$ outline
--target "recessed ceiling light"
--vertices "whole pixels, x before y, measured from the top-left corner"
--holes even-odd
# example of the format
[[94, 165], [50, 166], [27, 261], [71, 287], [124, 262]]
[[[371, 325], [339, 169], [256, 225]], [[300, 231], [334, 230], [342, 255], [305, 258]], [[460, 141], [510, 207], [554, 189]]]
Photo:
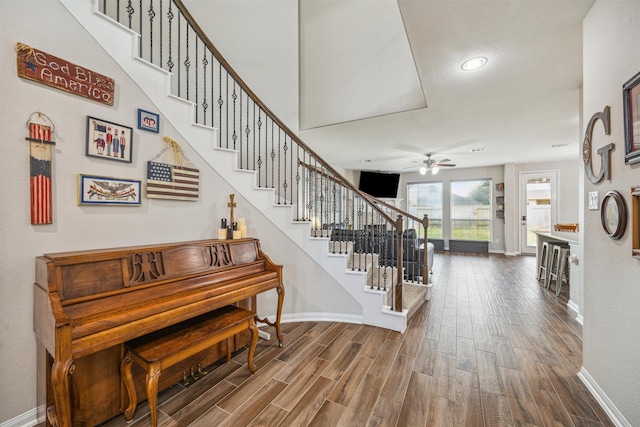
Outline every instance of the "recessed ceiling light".
[[486, 147], [481, 147], [483, 148], [477, 148], [471, 149], [471, 152], [482, 152], [486, 150]]
[[480, 68], [485, 65], [488, 61], [486, 57], [477, 57], [468, 60], [464, 62], [461, 66], [462, 70], [467, 71], [471, 71], [476, 70]]
[[370, 160], [361, 160], [361, 163], [369, 163], [373, 161]]

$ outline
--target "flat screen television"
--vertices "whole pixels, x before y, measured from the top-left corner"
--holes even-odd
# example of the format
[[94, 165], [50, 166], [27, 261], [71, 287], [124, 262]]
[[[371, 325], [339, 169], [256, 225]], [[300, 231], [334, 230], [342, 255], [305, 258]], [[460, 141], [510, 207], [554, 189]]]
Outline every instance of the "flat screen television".
[[394, 173], [385, 173], [369, 171], [360, 171], [359, 190], [367, 193], [374, 197], [383, 198], [396, 198], [399, 184], [400, 174]]

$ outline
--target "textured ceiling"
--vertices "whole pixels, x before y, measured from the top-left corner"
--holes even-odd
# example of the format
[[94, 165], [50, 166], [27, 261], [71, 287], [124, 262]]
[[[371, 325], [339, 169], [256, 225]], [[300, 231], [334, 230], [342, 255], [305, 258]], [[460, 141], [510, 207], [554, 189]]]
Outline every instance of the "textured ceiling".
[[[185, 0], [185, 4], [194, 12], [201, 25], [228, 60], [258, 94], [293, 129], [298, 129], [302, 139], [336, 168], [408, 172], [416, 170], [425, 153], [433, 153], [435, 159], [450, 158], [459, 168], [570, 159], [579, 157], [579, 91], [582, 80], [582, 20], [595, 0], [350, 0], [330, 1], [308, 0]], [[467, 73], [459, 68], [464, 60], [480, 55], [489, 58], [485, 68]], [[241, 29], [236, 25], [239, 11], [243, 14]]]

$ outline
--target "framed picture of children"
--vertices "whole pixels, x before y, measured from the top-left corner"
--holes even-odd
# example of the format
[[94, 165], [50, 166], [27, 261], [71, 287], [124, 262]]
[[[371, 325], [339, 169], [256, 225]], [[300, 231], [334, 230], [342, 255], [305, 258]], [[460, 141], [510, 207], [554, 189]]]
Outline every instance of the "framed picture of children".
[[87, 127], [86, 156], [130, 163], [132, 162], [133, 128], [90, 116], [87, 116]]

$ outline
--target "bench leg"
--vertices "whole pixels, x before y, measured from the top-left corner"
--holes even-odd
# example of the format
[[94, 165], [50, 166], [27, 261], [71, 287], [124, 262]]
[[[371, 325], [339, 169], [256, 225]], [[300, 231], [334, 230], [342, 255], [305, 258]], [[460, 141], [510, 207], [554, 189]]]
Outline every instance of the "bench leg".
[[249, 319], [249, 328], [251, 335], [251, 340], [248, 352], [248, 364], [251, 374], [255, 373], [256, 367], [253, 361], [254, 354], [257, 343], [258, 337], [258, 329], [253, 318]]
[[149, 369], [146, 379], [146, 385], [148, 402], [151, 418], [151, 427], [157, 427], [157, 401], [158, 387], [159, 377], [161, 373], [157, 368], [158, 367], [152, 365]]
[[133, 360], [130, 352], [128, 350], [121, 363], [120, 369], [121, 377], [128, 395], [129, 401], [129, 405], [124, 412], [124, 418], [128, 421], [132, 421], [137, 405], [137, 399], [136, 392], [132, 376], [132, 368]]

